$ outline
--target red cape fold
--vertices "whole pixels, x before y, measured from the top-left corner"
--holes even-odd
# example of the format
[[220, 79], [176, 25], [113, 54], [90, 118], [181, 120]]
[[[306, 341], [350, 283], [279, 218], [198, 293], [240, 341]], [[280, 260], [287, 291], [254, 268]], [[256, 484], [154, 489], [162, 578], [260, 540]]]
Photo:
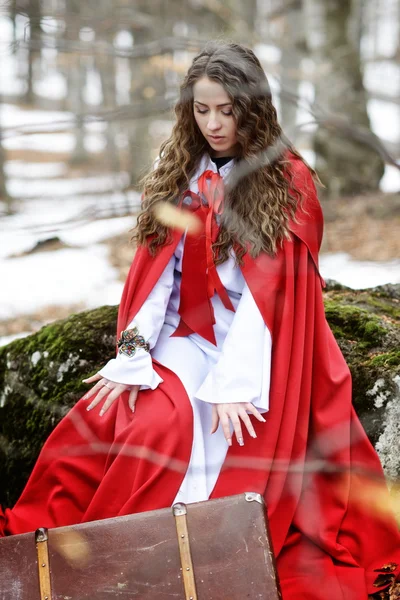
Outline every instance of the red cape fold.
[[[243, 427], [245, 445], [241, 447], [233, 440], [211, 498], [255, 490], [265, 497], [284, 600], [360, 600], [380, 590], [372, 584], [385, 563], [397, 563], [393, 575], [398, 576], [400, 560], [400, 538], [394, 518], [385, 503], [388, 496], [379, 459], [361, 426], [352, 406], [352, 390], [350, 373], [325, 318], [318, 259], [323, 223], [322, 214], [309, 171], [300, 160], [293, 158], [292, 163], [296, 185], [304, 195], [304, 209], [290, 225], [292, 240], [286, 240], [274, 259], [264, 254], [255, 259], [245, 255], [242, 272], [273, 339], [269, 412], [265, 424], [251, 418], [258, 438], [252, 439]], [[171, 505], [180, 487], [189, 462], [192, 444], [193, 415], [190, 401], [179, 378], [154, 360], [154, 367], [165, 381], [155, 390], [142, 391], [134, 416], [129, 412], [126, 392], [101, 419], [96, 411], [86, 412], [87, 401], [81, 399], [55, 429], [47, 441], [24, 491], [15, 507], [0, 516], [0, 529], [9, 534], [150, 510]], [[160, 277], [182, 236], [182, 232], [174, 231], [172, 244], [165, 246], [154, 259], [144, 247], [138, 249], [125, 285], [118, 318], [118, 335], [131, 322]]]

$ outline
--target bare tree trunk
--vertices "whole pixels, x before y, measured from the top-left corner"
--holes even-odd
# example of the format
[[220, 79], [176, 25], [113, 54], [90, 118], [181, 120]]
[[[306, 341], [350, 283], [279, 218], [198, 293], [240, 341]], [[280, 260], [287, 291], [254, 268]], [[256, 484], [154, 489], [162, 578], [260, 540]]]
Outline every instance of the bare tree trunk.
[[[114, 56], [102, 56], [96, 55], [95, 62], [100, 78], [103, 97], [103, 108], [106, 110], [114, 110], [116, 107], [116, 90]], [[115, 141], [115, 138], [118, 131], [118, 124], [110, 118], [107, 123], [107, 127], [105, 135], [107, 142], [107, 153], [111, 169], [116, 172], [120, 171], [119, 151]]]
[[[305, 0], [307, 25], [310, 32], [308, 43], [319, 72], [316, 82], [316, 112], [319, 104], [322, 110], [321, 118], [328, 116], [348, 121], [348, 125], [360, 126], [370, 131], [370, 123], [367, 111], [367, 97], [363, 84], [359, 45], [354, 43], [352, 23], [354, 5], [352, 0]], [[377, 190], [384, 171], [384, 164], [376, 152], [365, 144], [353, 140], [347, 135], [339, 135], [335, 129], [320, 126], [314, 140], [314, 147], [317, 157], [316, 166], [329, 194], [356, 194]]]
[[[135, 187], [151, 166], [153, 145], [149, 130], [149, 127], [153, 119], [147, 117], [130, 122], [129, 144], [130, 152], [130, 184]], [[132, 74], [130, 94], [131, 96], [131, 104], [142, 104], [153, 101], [151, 99], [165, 94], [165, 83], [163, 69], [158, 72], [151, 69], [149, 64], [148, 59], [134, 58], [131, 63], [131, 70]], [[134, 32], [135, 43], [140, 44], [150, 40], [153, 34], [143, 30]]]
[[[283, 18], [284, 30], [283, 39], [281, 43], [282, 56], [280, 65], [281, 67], [281, 117], [283, 128], [289, 132], [293, 130], [296, 122], [297, 110], [297, 104], [294, 98], [297, 96], [300, 82], [301, 60], [304, 53], [305, 39], [302, 5], [299, 4], [287, 12]], [[289, 98], [293, 94], [293, 98]]]
[[16, 24], [17, 4], [17, 0], [11, 0], [9, 12], [9, 16], [12, 22], [13, 38], [13, 40], [12, 51], [14, 55], [16, 52], [17, 44], [16, 46], [17, 39]]
[[86, 161], [89, 156], [84, 144], [85, 140], [85, 131], [84, 122], [82, 116], [85, 105], [83, 95], [83, 90], [85, 83], [86, 74], [83, 59], [79, 54], [74, 54], [74, 66], [68, 70], [68, 94], [71, 110], [75, 116], [75, 146], [70, 159], [70, 164], [80, 164]]
[[[41, 28], [40, 24], [41, 14], [41, 5], [40, 0], [29, 0], [27, 7], [28, 11], [30, 35], [28, 39], [34, 43], [41, 40]], [[28, 64], [27, 85], [27, 89], [25, 99], [27, 103], [33, 103], [34, 99], [34, 92], [33, 88], [34, 82], [34, 74], [35, 64], [40, 56], [40, 51], [29, 46], [28, 55]]]
[[6, 214], [12, 214], [12, 199], [9, 194], [7, 189], [6, 180], [6, 175], [4, 166], [5, 162], [5, 154], [4, 149], [2, 143], [2, 129], [0, 123], [0, 199], [5, 205], [5, 210]]
[[[83, 120], [81, 116], [84, 111], [85, 105], [83, 94], [83, 90], [86, 76], [84, 58], [78, 51], [73, 51], [63, 56], [66, 62], [67, 96], [67, 107], [75, 117], [75, 146], [69, 162], [75, 165], [84, 163], [88, 158], [88, 153], [85, 148], [84, 144], [85, 136], [85, 130]], [[82, 6], [78, 0], [71, 0], [66, 4], [65, 23], [65, 31], [64, 38], [67, 42], [74, 43], [78, 41], [78, 37], [79, 29], [78, 25]]]
[[[113, 4], [106, 0], [98, 0], [95, 5], [96, 14], [101, 14], [102, 18], [99, 22], [99, 26], [96, 29], [96, 39], [101, 49], [101, 41], [104, 41], [104, 47], [106, 51], [102, 53], [95, 54], [94, 63], [99, 75], [103, 99], [102, 108], [107, 111], [115, 110], [117, 103], [117, 94], [115, 76], [115, 57], [106, 50], [112, 46], [115, 30], [112, 25], [114, 16], [113, 13]], [[106, 150], [110, 169], [115, 172], [120, 172], [119, 150], [116, 143], [116, 136], [120, 126], [112, 119], [107, 120], [107, 128], [105, 133], [106, 141]]]

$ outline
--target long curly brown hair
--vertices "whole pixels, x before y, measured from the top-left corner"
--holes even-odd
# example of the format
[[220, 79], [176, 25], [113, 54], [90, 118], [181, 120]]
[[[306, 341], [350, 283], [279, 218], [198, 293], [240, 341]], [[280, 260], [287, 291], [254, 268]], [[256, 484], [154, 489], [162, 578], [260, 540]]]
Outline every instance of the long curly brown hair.
[[[283, 133], [277, 119], [276, 110], [272, 103], [270, 87], [262, 66], [252, 50], [234, 43], [209, 42], [195, 58], [185, 77], [180, 89], [180, 97], [175, 107], [176, 121], [170, 137], [161, 145], [159, 163], [142, 181], [143, 191], [142, 209], [132, 239], [140, 244], [147, 244], [152, 255], [172, 239], [170, 230], [155, 217], [154, 208], [159, 202], [168, 202], [177, 205], [182, 193], [187, 189], [204, 153], [212, 151], [207, 141], [198, 128], [193, 111], [193, 86], [201, 77], [206, 77], [222, 85], [230, 98], [236, 126], [238, 152], [236, 158], [241, 176], [226, 190], [224, 211], [221, 220], [219, 234], [213, 248], [217, 265], [228, 259], [231, 246], [235, 247], [237, 262], [241, 262], [247, 249], [254, 257], [263, 251], [275, 256], [279, 244], [289, 237], [289, 220], [294, 219], [297, 206], [302, 198], [290, 175], [288, 150], [301, 160], [305, 162]], [[315, 172], [307, 165], [315, 177]]]

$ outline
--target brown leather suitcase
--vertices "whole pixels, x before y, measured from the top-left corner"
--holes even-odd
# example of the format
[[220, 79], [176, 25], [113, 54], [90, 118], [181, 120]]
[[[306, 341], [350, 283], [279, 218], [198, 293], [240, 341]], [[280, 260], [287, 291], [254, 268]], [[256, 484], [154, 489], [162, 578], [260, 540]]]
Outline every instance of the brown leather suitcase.
[[281, 598], [273, 554], [271, 550], [263, 499], [259, 494], [252, 492], [188, 505], [179, 503], [170, 508], [48, 530], [40, 529], [35, 533], [23, 534], [0, 539], [0, 600], [166, 600], [170, 598], [176, 600], [241, 600], [245, 599], [276, 600]]

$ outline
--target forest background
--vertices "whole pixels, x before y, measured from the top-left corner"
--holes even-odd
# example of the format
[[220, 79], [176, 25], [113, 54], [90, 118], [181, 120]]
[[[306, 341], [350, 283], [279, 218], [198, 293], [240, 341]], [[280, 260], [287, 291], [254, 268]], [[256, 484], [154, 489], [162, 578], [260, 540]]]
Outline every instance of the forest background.
[[326, 188], [320, 190], [326, 225], [320, 265], [323, 275], [356, 289], [400, 281], [400, 0], [157, 0], [11, 0], [0, 5], [0, 321], [0, 345], [38, 330], [43, 324], [90, 307], [118, 303], [125, 276], [133, 254], [128, 237], [141, 201], [137, 182], [156, 157], [160, 144], [171, 131], [179, 84], [192, 59], [208, 39], [220, 38], [241, 42], [253, 48], [266, 70], [284, 131], [308, 161], [316, 167]]

